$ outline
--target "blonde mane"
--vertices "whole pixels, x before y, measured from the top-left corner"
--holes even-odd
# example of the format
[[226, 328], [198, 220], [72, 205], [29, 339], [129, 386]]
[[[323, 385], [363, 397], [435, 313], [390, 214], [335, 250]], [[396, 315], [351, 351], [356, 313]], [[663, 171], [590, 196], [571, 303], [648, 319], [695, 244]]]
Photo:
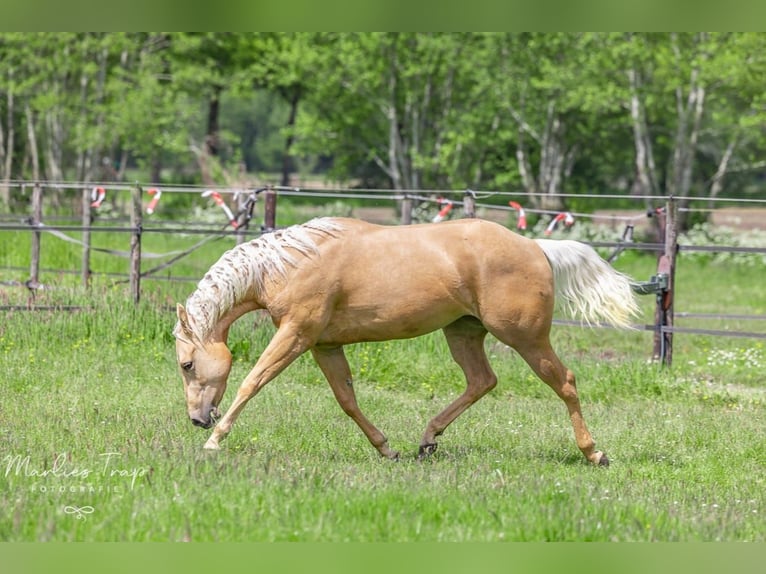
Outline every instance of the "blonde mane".
[[[222, 317], [248, 294], [263, 291], [265, 277], [285, 277], [288, 267], [295, 267], [300, 261], [295, 252], [305, 257], [309, 257], [317, 253], [316, 237], [331, 235], [343, 228], [338, 221], [331, 218], [317, 218], [303, 224], [264, 234], [257, 238], [226, 251], [204, 276], [186, 302], [185, 307], [195, 336], [201, 341], [206, 341]], [[182, 331], [178, 322], [173, 331], [174, 336], [182, 338]]]

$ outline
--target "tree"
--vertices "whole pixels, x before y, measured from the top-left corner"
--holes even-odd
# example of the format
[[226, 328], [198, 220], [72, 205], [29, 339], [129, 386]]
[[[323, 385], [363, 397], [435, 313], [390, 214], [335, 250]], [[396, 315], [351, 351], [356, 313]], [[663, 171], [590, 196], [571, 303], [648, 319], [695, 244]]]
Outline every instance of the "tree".
[[250, 36], [246, 51], [248, 55], [244, 60], [249, 89], [266, 89], [281, 98], [287, 107], [287, 116], [283, 131], [284, 143], [280, 165], [280, 185], [287, 186], [290, 182], [290, 173], [294, 170], [293, 149], [296, 139], [296, 128], [300, 107], [307, 95], [314, 89], [318, 71], [332, 44], [330, 36], [325, 34], [296, 32], [298, 33], [261, 33]]
[[107, 85], [108, 97], [107, 124], [110, 137], [111, 161], [118, 166], [118, 173], [122, 172], [130, 158], [149, 170], [149, 179], [154, 182], [161, 182], [161, 168], [164, 162], [183, 163], [185, 158], [191, 158], [189, 144], [197, 116], [196, 101], [190, 101], [182, 84], [176, 81], [171, 64], [172, 37], [162, 33], [130, 33], [124, 37], [112, 67]]
[[482, 153], [465, 145], [472, 140], [476, 133], [463, 129], [478, 120], [465, 121], [462, 114], [472, 107], [478, 94], [473, 87], [474, 53], [481, 45], [481, 36], [474, 34], [429, 34], [378, 33], [374, 34], [338, 34], [324, 40], [331, 53], [320, 64], [321, 72], [311, 93], [308, 112], [300, 119], [301, 149], [329, 152], [333, 157], [334, 173], [363, 178], [370, 184], [398, 189], [413, 189], [472, 181], [469, 172], [475, 171], [475, 161], [465, 161], [465, 156]]
[[[128, 165], [150, 170], [150, 179], [160, 181], [162, 165], [188, 169], [196, 159], [203, 180], [210, 184], [227, 177], [227, 163], [246, 161], [263, 171], [279, 171], [281, 184], [287, 184], [302, 158], [320, 158], [330, 177], [373, 187], [400, 189], [497, 189], [526, 191], [531, 206], [562, 209], [559, 193], [618, 191], [643, 195], [718, 196], [764, 167], [762, 158], [766, 105], [762, 87], [766, 68], [766, 35], [754, 33], [115, 33], [0, 33], [0, 199], [8, 203], [12, 179], [90, 180], [123, 178]], [[271, 150], [256, 160], [248, 150]]]
[[761, 88], [765, 60], [763, 55], [764, 39], [761, 34], [701, 33], [672, 33], [668, 34], [631, 34], [622, 47], [625, 82], [628, 88], [625, 107], [629, 110], [635, 145], [636, 189], [643, 194], [666, 194], [682, 198], [682, 207], [689, 204], [684, 200], [695, 190], [697, 195], [714, 197], [721, 192], [724, 178], [737, 155], [753, 144], [762, 144], [762, 128], [765, 122]]

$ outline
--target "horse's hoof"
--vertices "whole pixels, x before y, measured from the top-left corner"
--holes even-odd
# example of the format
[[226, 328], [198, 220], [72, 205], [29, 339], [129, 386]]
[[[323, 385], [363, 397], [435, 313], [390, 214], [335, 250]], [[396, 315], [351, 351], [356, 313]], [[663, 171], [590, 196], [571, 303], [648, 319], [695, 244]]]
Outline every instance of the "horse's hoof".
[[605, 453], [602, 453], [602, 455], [598, 463], [598, 466], [607, 467], [609, 467], [610, 463], [609, 459]]
[[430, 443], [428, 444], [420, 445], [418, 453], [418, 460], [422, 460], [432, 455], [437, 449], [438, 443]]
[[208, 450], [215, 451], [220, 450], [220, 447], [218, 443], [211, 440], [208, 440], [205, 444], [203, 448], [204, 450]]

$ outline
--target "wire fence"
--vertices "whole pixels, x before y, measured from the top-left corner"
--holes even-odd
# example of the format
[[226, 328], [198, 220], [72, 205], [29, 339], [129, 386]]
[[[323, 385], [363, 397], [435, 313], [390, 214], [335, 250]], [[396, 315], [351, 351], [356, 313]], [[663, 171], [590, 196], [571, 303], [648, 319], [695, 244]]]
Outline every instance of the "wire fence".
[[[0, 286], [22, 286], [29, 290], [33, 302], [35, 292], [43, 286], [39, 274], [80, 275], [85, 286], [98, 274], [130, 285], [135, 302], [140, 298], [142, 278], [164, 281], [195, 282], [200, 278], [158, 274], [212, 241], [231, 236], [242, 242], [276, 229], [277, 196], [298, 197], [303, 200], [332, 199], [339, 202], [372, 200], [398, 214], [400, 224], [427, 221], [437, 223], [462, 211], [462, 217], [475, 217], [477, 211], [504, 215], [507, 220], [514, 217], [519, 230], [526, 230], [526, 214], [532, 214], [549, 220], [545, 233], [549, 234], [558, 226], [565, 227], [580, 219], [594, 222], [624, 225], [623, 235], [612, 241], [585, 241], [594, 247], [613, 250], [610, 262], [627, 249], [655, 252], [658, 257], [657, 274], [644, 284], [641, 293], [655, 295], [658, 301], [654, 324], [635, 327], [655, 332], [654, 358], [670, 364], [672, 357], [672, 334], [677, 333], [731, 337], [766, 338], [763, 332], [719, 330], [674, 326], [673, 317], [746, 321], [765, 321], [764, 315], [679, 313], [673, 311], [673, 281], [676, 255], [681, 252], [766, 254], [766, 248], [754, 246], [678, 244], [677, 211], [710, 212], [711, 206], [732, 204], [751, 207], [766, 207], [766, 199], [685, 197], [681, 208], [673, 197], [587, 194], [557, 194], [557, 199], [632, 200], [645, 206], [630, 214], [567, 212], [521, 206], [530, 196], [519, 192], [456, 190], [323, 189], [274, 186], [258, 187], [215, 187], [184, 185], [142, 186], [138, 184], [78, 182], [14, 182], [8, 186], [30, 191], [30, 215], [26, 217], [9, 214], [0, 214], [0, 232], [23, 231], [32, 233], [29, 279], [25, 281], [0, 280]], [[158, 217], [162, 194], [196, 194], [215, 205], [220, 219], [216, 221], [190, 220], [187, 212], [181, 220]], [[82, 248], [82, 269], [40, 268], [40, 236], [44, 233]], [[188, 248], [162, 253], [151, 253], [142, 248], [142, 238], [148, 234], [169, 234], [201, 237]], [[79, 192], [82, 213], [51, 216], [47, 224], [43, 219], [43, 201], [65, 191]], [[130, 259], [130, 270], [123, 273], [96, 273], [90, 267], [91, 251]], [[130, 237], [130, 250], [109, 249], [92, 245], [91, 234], [120, 233]], [[659, 234], [657, 243], [633, 241], [633, 227], [648, 218], [653, 217]], [[123, 203], [130, 215], [102, 216], [98, 212], [108, 197], [118, 193], [131, 198]], [[0, 310], [26, 309], [37, 310], [51, 307], [31, 304], [24, 306], [0, 305]], [[253, 222], [255, 202], [264, 203], [262, 223]], [[165, 260], [149, 269], [141, 270], [141, 262]], [[53, 306], [60, 310], [82, 311], [84, 306]], [[1, 269], [19, 274], [28, 268], [6, 266]], [[661, 205], [648, 211], [644, 207], [650, 203]], [[556, 320], [557, 324], [568, 325], [580, 323]], [[704, 203], [704, 207], [694, 207], [694, 203]], [[493, 197], [494, 203], [483, 202]]]

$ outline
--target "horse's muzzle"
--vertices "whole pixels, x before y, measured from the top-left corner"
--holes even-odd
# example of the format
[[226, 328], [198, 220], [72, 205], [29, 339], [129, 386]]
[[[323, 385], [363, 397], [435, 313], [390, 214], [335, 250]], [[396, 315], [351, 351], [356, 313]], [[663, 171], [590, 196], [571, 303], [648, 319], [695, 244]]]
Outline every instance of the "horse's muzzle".
[[191, 421], [193, 425], [206, 429], [211, 428], [220, 417], [220, 410], [216, 407], [212, 407], [207, 416], [206, 417], [194, 416], [190, 416]]
[[212, 421], [209, 417], [207, 420], [200, 420], [202, 419], [191, 417], [191, 421], [194, 426], [197, 426], [205, 429], [209, 429], [212, 425]]

